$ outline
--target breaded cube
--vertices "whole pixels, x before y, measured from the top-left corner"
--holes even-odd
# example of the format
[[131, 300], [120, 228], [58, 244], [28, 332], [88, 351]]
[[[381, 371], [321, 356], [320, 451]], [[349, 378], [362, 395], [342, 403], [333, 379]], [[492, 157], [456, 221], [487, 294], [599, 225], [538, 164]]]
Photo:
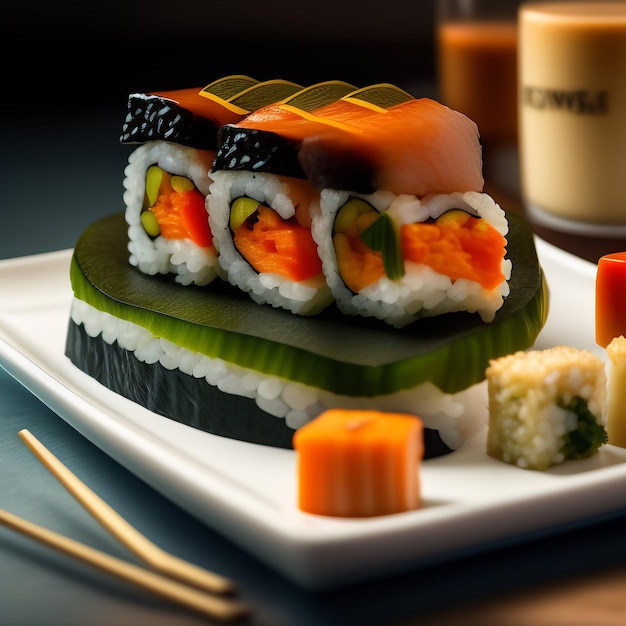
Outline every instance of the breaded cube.
[[550, 349], [522, 351], [490, 361], [486, 372], [489, 407], [489, 420], [487, 440], [487, 452], [490, 456], [526, 469], [544, 470], [569, 458], [582, 458], [594, 453], [602, 443], [606, 442], [605, 411], [607, 381], [604, 361], [589, 351], [566, 346], [559, 346]]

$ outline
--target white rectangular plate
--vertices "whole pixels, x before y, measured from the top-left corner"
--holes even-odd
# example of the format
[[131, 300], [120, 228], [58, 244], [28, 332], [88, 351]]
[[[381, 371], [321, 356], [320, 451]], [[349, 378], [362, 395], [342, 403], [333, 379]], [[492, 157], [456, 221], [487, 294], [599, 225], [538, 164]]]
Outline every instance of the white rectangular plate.
[[[70, 250], [0, 261], [0, 364], [61, 417], [101, 449], [173, 501], [303, 587], [310, 589], [329, 588], [422, 566], [535, 533], [549, 531], [562, 524], [577, 523], [626, 507], [626, 450], [607, 445], [591, 459], [565, 463], [545, 472], [526, 471], [491, 459], [485, 453], [486, 419], [486, 384], [475, 387], [478, 427], [457, 452], [422, 463], [423, 509], [407, 513], [367, 519], [337, 519], [306, 515], [297, 509], [296, 457], [294, 452], [220, 438], [154, 414], [109, 391], [72, 365], [63, 353], [72, 295], [69, 282]], [[594, 342], [595, 266], [537, 239], [536, 244], [551, 293], [549, 320], [536, 342], [537, 349], [564, 344], [589, 349], [604, 358], [604, 352]]]

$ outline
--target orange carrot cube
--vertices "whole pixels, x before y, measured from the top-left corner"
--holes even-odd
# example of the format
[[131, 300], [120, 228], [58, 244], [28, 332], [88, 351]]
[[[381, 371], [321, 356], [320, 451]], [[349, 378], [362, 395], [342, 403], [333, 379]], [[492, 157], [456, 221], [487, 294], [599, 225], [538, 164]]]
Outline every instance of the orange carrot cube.
[[618, 252], [605, 255], [599, 259], [596, 277], [595, 328], [596, 344], [606, 348], [613, 338], [626, 334], [626, 252]]
[[297, 431], [294, 436], [294, 447], [298, 454], [298, 506], [304, 512], [322, 515], [346, 517], [360, 517], [384, 515], [417, 509], [421, 506], [420, 467], [424, 452], [422, 421], [415, 415], [368, 410], [329, 409]]

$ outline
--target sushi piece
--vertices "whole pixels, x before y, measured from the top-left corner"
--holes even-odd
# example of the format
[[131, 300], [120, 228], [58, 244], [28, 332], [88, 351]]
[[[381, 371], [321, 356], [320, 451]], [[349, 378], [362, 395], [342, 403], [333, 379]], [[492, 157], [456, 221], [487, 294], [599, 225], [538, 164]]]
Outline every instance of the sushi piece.
[[321, 196], [321, 212], [313, 224], [313, 236], [319, 245], [327, 281], [339, 308], [344, 314], [376, 317], [395, 327], [402, 327], [420, 318], [461, 311], [479, 314], [483, 322], [492, 322], [510, 291], [511, 261], [506, 258], [506, 238], [508, 223], [504, 212], [488, 194], [473, 192], [430, 195], [422, 198], [407, 194], [376, 193], [367, 195], [325, 189]]
[[[291, 146], [276, 136], [270, 141], [258, 141], [255, 132], [240, 139], [236, 133], [244, 132], [244, 125], [234, 124], [220, 130], [220, 143], [211, 173], [213, 181], [208, 199], [209, 221], [219, 255], [219, 262], [229, 282], [249, 294], [255, 302], [285, 309], [300, 315], [312, 315], [322, 312], [333, 300], [322, 270], [322, 263], [311, 230], [313, 216], [319, 212], [320, 190], [311, 185], [294, 163], [283, 160], [283, 149], [290, 156]], [[334, 100], [354, 90], [354, 86], [340, 81], [331, 81], [311, 86], [282, 101], [280, 105], [303, 112]], [[266, 107], [251, 114], [256, 117], [268, 114]]]
[[174, 274], [178, 283], [185, 285], [206, 285], [220, 275], [219, 267], [206, 212], [205, 204], [211, 181], [208, 175], [212, 162], [214, 153], [168, 142], [157, 139], [139, 147], [130, 154], [123, 183], [128, 227], [128, 249], [130, 253], [129, 262], [147, 275]]
[[124, 180], [126, 213], [128, 224], [130, 263], [146, 274], [175, 274], [177, 283], [205, 285], [221, 275], [206, 211], [206, 199], [211, 181], [209, 174], [215, 154], [218, 130], [221, 125], [241, 119], [256, 107], [281, 99], [300, 89], [295, 83], [279, 80], [260, 82], [246, 76], [227, 76], [204, 87], [143, 94], [131, 94], [128, 99], [128, 110], [120, 141], [126, 144], [142, 144], [130, 154]]
[[[476, 125], [463, 115], [429, 99], [410, 99], [376, 108], [375, 104], [391, 87], [380, 85], [348, 95], [341, 104], [344, 117], [338, 118], [339, 103], [315, 112], [321, 117], [341, 120], [356, 126], [360, 155], [367, 154], [372, 166], [370, 178], [373, 191], [325, 189], [321, 197], [321, 212], [313, 225], [314, 237], [320, 246], [325, 275], [340, 309], [346, 314], [376, 317], [396, 327], [401, 327], [420, 318], [458, 311], [477, 312], [485, 322], [491, 322], [508, 294], [511, 263], [506, 257], [506, 237], [508, 225], [505, 213], [482, 189], [482, 160]], [[332, 148], [332, 141], [325, 140], [315, 147], [314, 156], [320, 161]]]
[[545, 470], [568, 459], [580, 459], [593, 455], [607, 440], [606, 425], [606, 394], [607, 382], [604, 361], [590, 352], [567, 346], [559, 346], [551, 349], [520, 351], [491, 361], [486, 371], [489, 406], [489, 418], [487, 442], [487, 453], [492, 457], [525, 469]]
[[[418, 99], [392, 85], [382, 84], [356, 90], [320, 106], [303, 111], [288, 102], [277, 103], [256, 111], [237, 124], [227, 125], [220, 130], [220, 141], [231, 159], [254, 139], [271, 158], [247, 154], [257, 172], [268, 172], [280, 167], [309, 181], [312, 187], [320, 190], [319, 210], [311, 211], [311, 231], [323, 262], [323, 271], [334, 299], [344, 314], [373, 316], [399, 328], [420, 318], [458, 311], [477, 312], [486, 323], [492, 321], [508, 294], [512, 264], [506, 257], [507, 218], [503, 210], [483, 190], [481, 150], [476, 125], [465, 116], [427, 98]], [[219, 149], [215, 164], [227, 167]]]
[[311, 315], [319, 313], [333, 301], [322, 270], [322, 263], [311, 233], [311, 213], [319, 209], [319, 195], [303, 180], [263, 173], [214, 171], [208, 202], [211, 226], [219, 253], [219, 264], [230, 283], [248, 293], [255, 302], [285, 309], [300, 315]]
[[332, 409], [326, 411], [300, 429], [294, 436], [294, 445], [298, 458], [298, 506], [303, 511], [312, 514], [345, 517], [366, 517], [395, 514], [418, 509], [421, 504], [420, 467], [424, 452], [422, 420], [412, 414], [346, 409]]

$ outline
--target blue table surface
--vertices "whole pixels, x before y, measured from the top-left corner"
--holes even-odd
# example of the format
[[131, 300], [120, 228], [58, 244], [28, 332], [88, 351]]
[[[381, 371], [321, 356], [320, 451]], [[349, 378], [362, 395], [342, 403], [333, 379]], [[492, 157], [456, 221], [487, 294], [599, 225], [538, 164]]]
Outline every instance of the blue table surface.
[[[242, 598], [254, 607], [249, 624], [330, 626], [342, 624], [405, 625], [418, 623], [443, 611], [481, 602], [487, 604], [501, 597], [626, 564], [626, 543], [623, 539], [625, 510], [575, 527], [554, 529], [548, 536], [525, 537], [520, 541], [381, 580], [316, 594], [302, 590], [172, 503], [91, 444], [0, 367], [0, 507], [114, 555], [132, 561], [136, 559], [94, 521], [52, 477], [21, 442], [16, 433], [27, 427], [86, 483], [156, 543], [179, 556], [237, 580]], [[89, 116], [48, 119], [37, 116], [2, 121], [0, 255], [3, 259], [72, 247], [82, 230], [98, 217], [122, 210], [122, 172], [131, 148], [117, 143], [123, 110], [112, 107], [92, 110]], [[119, 581], [0, 527], [0, 624], [7, 626], [193, 625], [207, 622], [203, 618]]]

